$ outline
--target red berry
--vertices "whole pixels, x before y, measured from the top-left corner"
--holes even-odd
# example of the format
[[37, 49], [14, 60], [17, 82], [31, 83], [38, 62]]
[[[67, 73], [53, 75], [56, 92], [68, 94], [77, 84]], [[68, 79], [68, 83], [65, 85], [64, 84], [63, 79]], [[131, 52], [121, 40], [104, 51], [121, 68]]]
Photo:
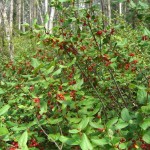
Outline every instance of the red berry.
[[84, 51], [86, 48], [86, 46], [82, 46], [81, 45], [80, 50]]
[[130, 64], [128, 63], [126, 64], [125, 65], [125, 69], [128, 70], [130, 66]]
[[132, 57], [136, 55], [134, 53], [130, 53], [130, 54], [128, 55]]
[[30, 91], [33, 91], [34, 90], [34, 86], [30, 86]]
[[90, 18], [90, 14], [87, 14], [86, 17], [87, 18], [89, 19]]
[[97, 118], [100, 119], [102, 117], [99, 115], [97, 115]]
[[133, 60], [132, 62], [133, 64], [137, 64], [138, 62], [138, 60]]
[[50, 98], [52, 96], [51, 92], [49, 92], [47, 93]]
[[65, 98], [63, 94], [61, 93], [59, 94], [58, 95], [57, 93], [56, 98], [60, 100], [65, 100]]
[[37, 97], [38, 98], [34, 98], [33, 101], [36, 103], [40, 103], [40, 99]]
[[99, 32], [98, 30], [96, 34], [100, 36], [103, 34], [103, 31], [99, 30]]
[[98, 128], [97, 130], [100, 132], [104, 132], [106, 130], [103, 128]]
[[148, 36], [147, 35], [143, 35], [145, 36], [142, 36], [142, 40], [144, 41], [148, 40]]

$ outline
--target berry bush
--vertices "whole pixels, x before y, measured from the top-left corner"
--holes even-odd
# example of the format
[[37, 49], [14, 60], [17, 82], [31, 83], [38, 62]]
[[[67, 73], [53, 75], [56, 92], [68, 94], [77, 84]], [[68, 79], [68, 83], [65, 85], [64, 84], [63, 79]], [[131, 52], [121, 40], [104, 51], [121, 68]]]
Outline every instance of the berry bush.
[[[94, 6], [88, 9], [81, 9], [79, 13], [77, 9], [70, 7], [67, 9], [62, 8], [60, 4], [54, 4], [58, 10], [58, 18], [60, 18], [53, 30], [53, 34], [45, 33], [44, 27], [39, 25], [35, 22], [32, 27], [33, 31], [27, 32], [25, 36], [30, 37], [34, 44], [31, 50], [23, 55], [18, 54], [14, 62], [6, 61], [2, 62], [0, 77], [0, 120], [1, 124], [0, 129], [0, 149], [19, 150], [57, 150], [97, 150], [101, 149], [106, 150], [132, 150], [136, 149], [141, 150], [150, 150], [150, 57], [150, 30], [142, 23], [134, 29], [127, 23], [123, 17], [116, 16], [111, 25], [104, 28], [102, 18], [99, 14], [98, 9]], [[117, 25], [114, 23], [117, 19]], [[140, 9], [140, 13], [144, 12]]]

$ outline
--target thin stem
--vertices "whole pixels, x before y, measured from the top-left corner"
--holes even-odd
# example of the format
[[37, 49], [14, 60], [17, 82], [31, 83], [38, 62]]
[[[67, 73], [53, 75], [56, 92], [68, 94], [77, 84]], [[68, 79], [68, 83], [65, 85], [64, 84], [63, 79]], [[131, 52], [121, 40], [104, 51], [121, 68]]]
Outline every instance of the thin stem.
[[[53, 142], [59, 150], [62, 150], [62, 145], [61, 147], [56, 143], [58, 142], [56, 142], [50, 137], [48, 135], [44, 129], [42, 127], [39, 122], [37, 118], [36, 118], [38, 125], [43, 132], [47, 137], [50, 142]], [[49, 139], [50, 139], [51, 140], [49, 140]]]
[[[104, 103], [105, 99], [101, 97], [96, 89], [93, 84], [89, 79], [88, 82], [89, 82], [91, 86], [94, 90], [96, 93], [98, 97], [101, 102], [104, 109], [104, 112], [107, 119], [106, 108]], [[85, 77], [87, 77], [85, 73], [78, 63], [76, 63], [77, 66], [81, 72]], [[69, 53], [67, 52], [68, 55], [70, 59], [72, 59]], [[66, 49], [65, 47], [63, 48]], [[67, 51], [68, 50], [66, 50], [66, 51]]]
[[123, 101], [125, 105], [125, 108], [127, 106], [126, 102], [123, 96], [119, 86], [116, 81], [114, 76], [112, 72], [112, 70], [108, 69], [111, 76], [116, 86], [121, 98], [122, 98]]

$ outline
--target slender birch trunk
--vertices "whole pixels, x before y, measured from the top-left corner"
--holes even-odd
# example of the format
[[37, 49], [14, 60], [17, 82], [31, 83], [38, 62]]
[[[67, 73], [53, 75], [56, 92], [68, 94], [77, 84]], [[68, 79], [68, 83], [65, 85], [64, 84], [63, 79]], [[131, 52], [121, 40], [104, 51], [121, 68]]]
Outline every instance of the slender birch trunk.
[[16, 11], [17, 17], [16, 15], [17, 22], [18, 30], [21, 30], [21, 0], [17, 0], [17, 4], [16, 9], [17, 7]]
[[111, 22], [111, 4], [110, 0], [108, 0], [108, 13], [109, 25]]
[[13, 0], [10, 0], [10, 13], [9, 20], [8, 22], [8, 17], [6, 11], [6, 7], [4, 3], [4, 0], [2, 4], [3, 4], [2, 16], [5, 28], [6, 39], [7, 39], [8, 44], [8, 48], [11, 61], [13, 61], [14, 57], [14, 49], [12, 41], [12, 37], [13, 23]]
[[13, 26], [13, 0], [11, 0], [10, 3], [10, 14], [9, 27], [9, 37], [10, 35], [9, 39], [10, 38], [8, 42], [9, 42], [8, 44], [9, 46], [9, 48], [10, 58], [12, 62], [14, 58], [14, 48], [12, 40], [12, 36]]
[[37, 5], [36, 0], [33, 0], [33, 19], [36, 19], [37, 17]]
[[[44, 4], [45, 12], [45, 17], [48, 13], [48, 0], [45, 0]], [[48, 20], [45, 24], [45, 27], [47, 31], [48, 29]]]
[[33, 5], [32, 0], [30, 0], [29, 7], [29, 23], [31, 27], [32, 25], [32, 9]]
[[3, 9], [3, 4], [1, 0], [0, 2], [0, 35], [2, 44], [1, 45], [0, 51], [3, 51], [3, 49], [5, 45], [5, 40], [4, 39], [5, 37], [4, 34], [5, 36], [4, 31], [4, 25], [2, 12], [3, 13], [2, 11]]
[[39, 2], [40, 1], [36, 0], [38, 10], [41, 23], [42, 25], [44, 23], [42, 15], [41, 6], [40, 8]]
[[119, 6], [119, 14], [122, 15], [122, 3], [120, 1]]
[[49, 30], [51, 34], [52, 32], [53, 26], [53, 22], [55, 14], [55, 7], [51, 7], [51, 10], [49, 24]]
[[105, 10], [104, 1], [102, 0], [100, 0], [101, 8], [101, 10], [102, 14], [101, 12], [102, 17], [103, 27], [104, 30], [106, 26], [105, 20], [105, 16], [104, 18], [105, 14]]
[[[25, 22], [25, 10], [24, 12], [25, 7], [25, 3], [26, 2], [22, 1], [22, 21], [23, 25]], [[25, 32], [25, 26], [22, 26], [22, 31]]]

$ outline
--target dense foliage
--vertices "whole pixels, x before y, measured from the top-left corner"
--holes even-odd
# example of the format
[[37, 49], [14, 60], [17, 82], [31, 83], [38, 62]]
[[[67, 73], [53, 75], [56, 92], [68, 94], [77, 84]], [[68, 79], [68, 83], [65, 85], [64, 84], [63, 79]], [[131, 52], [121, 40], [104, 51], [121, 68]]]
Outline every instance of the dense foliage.
[[[140, 21], [139, 25], [134, 29], [121, 17], [117, 16], [112, 24], [104, 29], [103, 24], [102, 16], [99, 15], [98, 10], [95, 6], [87, 10], [84, 9], [79, 11], [74, 8], [63, 9], [59, 3], [58, 8], [61, 13], [57, 16], [61, 19], [58, 24], [54, 29], [54, 34], [45, 33], [44, 27], [39, 25], [35, 21], [31, 30], [21, 35], [18, 40], [28, 38], [23, 45], [27, 51], [19, 50], [23, 48], [16, 42], [18, 49], [14, 62], [7, 61], [3, 61], [0, 75], [0, 120], [1, 124], [0, 129], [0, 149], [4, 149], [15, 150], [17, 149], [28, 150], [55, 150], [57, 149], [71, 150], [98, 150], [133, 149], [150, 150], [150, 51], [150, 32], [148, 28], [144, 23], [148, 13], [148, 9], [140, 9], [140, 14], [144, 15]], [[132, 8], [132, 12], [141, 5]]]

